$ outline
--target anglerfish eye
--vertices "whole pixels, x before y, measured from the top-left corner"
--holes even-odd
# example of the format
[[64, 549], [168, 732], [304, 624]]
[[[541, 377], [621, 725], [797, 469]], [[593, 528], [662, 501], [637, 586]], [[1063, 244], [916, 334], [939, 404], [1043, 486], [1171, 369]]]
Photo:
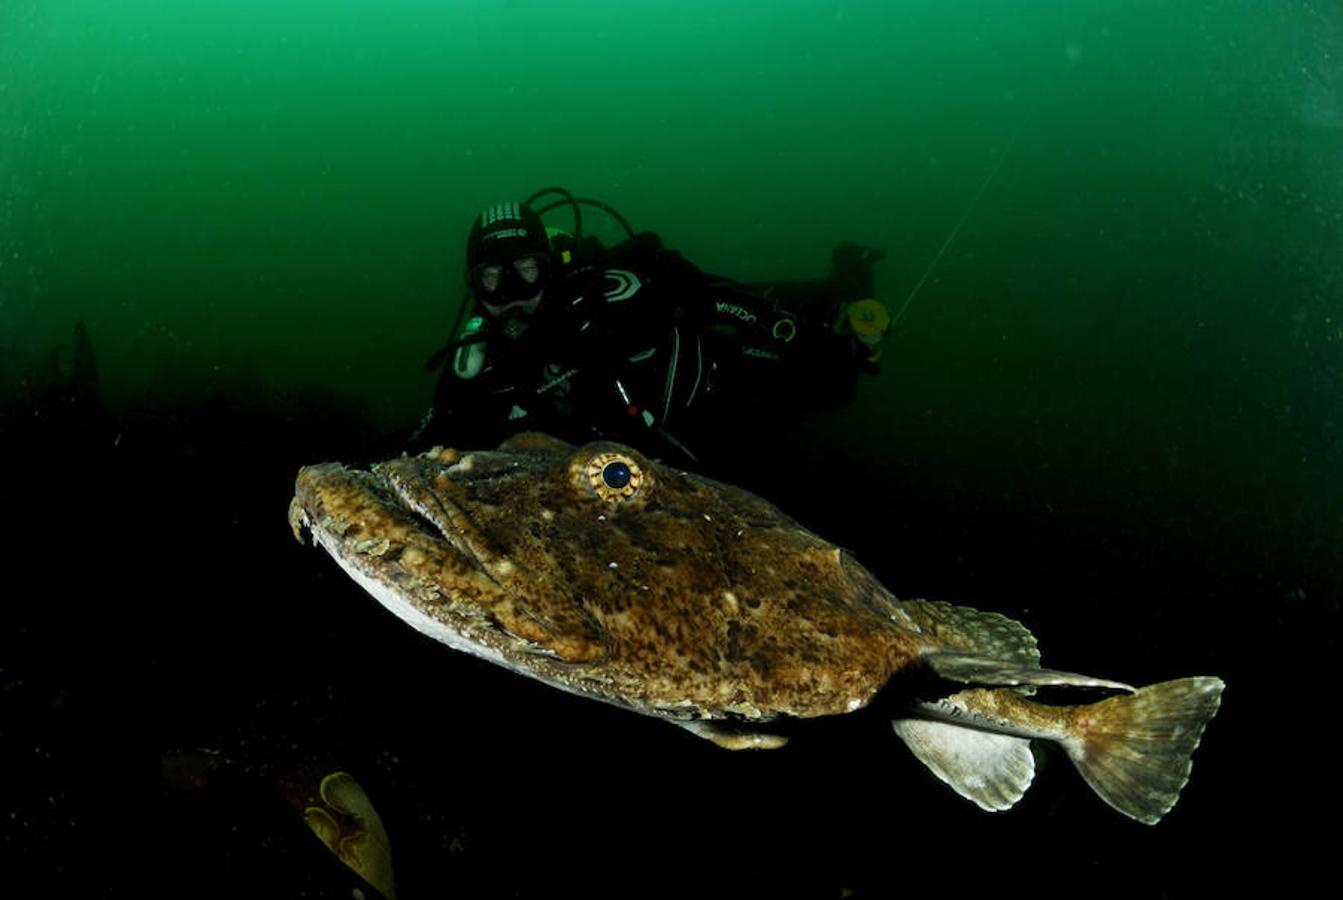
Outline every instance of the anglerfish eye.
[[596, 494], [603, 499], [613, 502], [618, 502], [629, 498], [637, 492], [643, 480], [643, 473], [637, 462], [627, 455], [611, 452], [597, 454], [588, 463], [586, 470], [587, 480]]

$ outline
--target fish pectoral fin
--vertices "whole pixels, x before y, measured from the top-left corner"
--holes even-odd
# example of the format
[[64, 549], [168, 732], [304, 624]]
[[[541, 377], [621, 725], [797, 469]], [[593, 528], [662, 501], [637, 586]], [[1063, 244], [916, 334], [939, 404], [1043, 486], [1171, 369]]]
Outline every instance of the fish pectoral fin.
[[916, 756], [941, 780], [962, 796], [988, 811], [1003, 811], [1013, 806], [1030, 786], [1034, 775], [1034, 757], [1027, 738], [992, 733], [946, 722], [915, 718], [893, 720], [892, 725], [896, 733]]
[[711, 741], [722, 748], [732, 750], [776, 749], [785, 745], [788, 739], [784, 736], [737, 730], [725, 724], [702, 720], [674, 721], [674, 723], [696, 735]]
[[1085, 675], [1016, 664], [1012, 662], [974, 654], [936, 652], [924, 655], [923, 660], [939, 677], [958, 682], [1006, 687], [1011, 686], [1063, 686], [1113, 689], [1133, 693], [1137, 689], [1127, 684]]

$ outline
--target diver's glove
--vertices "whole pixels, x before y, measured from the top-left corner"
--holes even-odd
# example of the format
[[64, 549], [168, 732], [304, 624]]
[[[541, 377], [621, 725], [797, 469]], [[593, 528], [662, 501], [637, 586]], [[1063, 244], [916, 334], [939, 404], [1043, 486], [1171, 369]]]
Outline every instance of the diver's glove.
[[881, 355], [884, 341], [891, 327], [891, 314], [881, 302], [873, 298], [866, 298], [846, 304], [842, 308], [835, 328], [837, 332], [849, 332], [866, 349], [868, 362], [873, 362]]

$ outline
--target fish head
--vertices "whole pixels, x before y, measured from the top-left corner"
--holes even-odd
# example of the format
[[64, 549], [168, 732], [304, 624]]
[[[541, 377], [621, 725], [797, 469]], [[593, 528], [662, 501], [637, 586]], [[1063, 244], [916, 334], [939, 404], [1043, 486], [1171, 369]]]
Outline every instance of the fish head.
[[491, 450], [466, 452], [445, 448], [383, 462], [363, 470], [332, 463], [303, 467], [297, 478], [290, 524], [303, 527], [369, 592], [415, 626], [452, 645], [493, 659], [503, 650], [546, 655], [570, 663], [592, 663], [604, 653], [603, 630], [593, 616], [593, 599], [609, 596], [613, 578], [708, 589], [716, 574], [703, 563], [717, 557], [724, 529], [746, 516], [767, 517], [771, 508], [748, 493], [657, 465], [632, 448], [602, 441], [577, 447], [545, 435], [524, 433]]
[[848, 557], [748, 491], [657, 463], [630, 447], [604, 441], [575, 446], [544, 435], [524, 433], [493, 449], [467, 452], [440, 448], [358, 469], [333, 463], [302, 468], [289, 516], [297, 534], [303, 526], [367, 592], [411, 625], [448, 645], [559, 687], [657, 715], [688, 717], [727, 715], [820, 714], [872, 695], [890, 669], [889, 630], [899, 605]]

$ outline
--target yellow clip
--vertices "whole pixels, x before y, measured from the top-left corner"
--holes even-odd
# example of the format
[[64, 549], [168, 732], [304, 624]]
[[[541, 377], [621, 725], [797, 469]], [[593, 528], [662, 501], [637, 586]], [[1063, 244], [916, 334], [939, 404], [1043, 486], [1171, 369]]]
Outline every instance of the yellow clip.
[[884, 337], [891, 324], [891, 314], [881, 302], [871, 297], [851, 303], [847, 308], [848, 323], [854, 334], [867, 343], [869, 339], [877, 341]]
[[881, 355], [882, 345], [891, 325], [892, 318], [889, 312], [881, 302], [873, 298], [867, 298], [850, 303], [844, 311], [849, 328], [853, 334], [869, 351], [868, 362], [876, 362]]

